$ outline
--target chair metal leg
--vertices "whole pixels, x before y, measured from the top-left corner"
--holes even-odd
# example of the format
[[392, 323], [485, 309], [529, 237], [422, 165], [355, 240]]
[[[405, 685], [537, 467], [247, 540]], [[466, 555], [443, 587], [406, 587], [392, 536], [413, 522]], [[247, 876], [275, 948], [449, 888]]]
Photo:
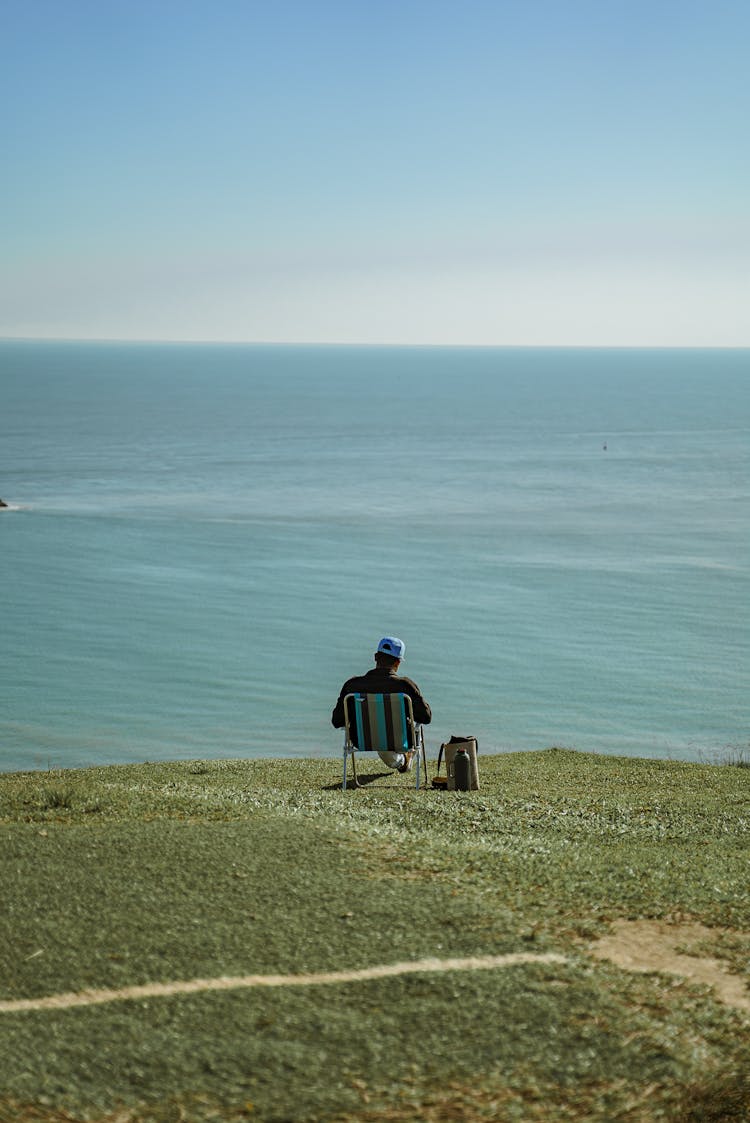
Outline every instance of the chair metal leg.
[[426, 784], [428, 777], [425, 745], [423, 732], [421, 732], [416, 748], [417, 759], [416, 770], [416, 789], [419, 790], [420, 786], [420, 765], [424, 764], [424, 781]]
[[360, 785], [357, 774], [355, 752], [344, 752], [344, 756], [342, 790], [346, 791], [348, 787], [347, 780], [347, 773], [348, 757], [351, 756], [352, 765], [353, 783], [353, 788], [359, 788], [363, 785]]

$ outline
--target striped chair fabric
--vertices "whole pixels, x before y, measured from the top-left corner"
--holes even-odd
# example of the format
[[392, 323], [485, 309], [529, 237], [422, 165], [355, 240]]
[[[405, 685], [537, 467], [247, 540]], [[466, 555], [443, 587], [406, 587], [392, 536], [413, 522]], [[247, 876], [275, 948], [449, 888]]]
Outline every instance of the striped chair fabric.
[[353, 721], [350, 716], [350, 732], [356, 732], [356, 737], [352, 737], [361, 751], [391, 751], [404, 752], [414, 747], [414, 732], [410, 706], [407, 718], [406, 696], [402, 694], [381, 694], [351, 695], [347, 698], [349, 712], [353, 711]]

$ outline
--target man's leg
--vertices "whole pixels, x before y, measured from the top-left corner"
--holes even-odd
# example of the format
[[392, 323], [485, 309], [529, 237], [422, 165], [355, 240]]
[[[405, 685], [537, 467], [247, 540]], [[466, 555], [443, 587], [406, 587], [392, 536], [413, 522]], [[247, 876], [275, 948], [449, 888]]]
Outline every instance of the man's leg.
[[388, 767], [402, 772], [410, 769], [413, 757], [413, 752], [402, 753], [391, 751], [382, 751], [377, 754]]

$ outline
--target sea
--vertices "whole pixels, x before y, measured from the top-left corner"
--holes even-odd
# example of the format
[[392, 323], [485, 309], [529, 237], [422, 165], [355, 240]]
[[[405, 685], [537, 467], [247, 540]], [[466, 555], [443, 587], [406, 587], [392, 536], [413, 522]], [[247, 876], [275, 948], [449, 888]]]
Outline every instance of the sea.
[[50, 342], [0, 341], [0, 521], [0, 771], [41, 770], [144, 761], [339, 756], [343, 739], [329, 718], [343, 680], [369, 668], [380, 636], [397, 635], [407, 644], [402, 671], [418, 683], [434, 711], [426, 739], [431, 757], [451, 734], [477, 736], [481, 753], [565, 747], [602, 754], [712, 762], [750, 745], [748, 638], [750, 634], [750, 350], [553, 349]]

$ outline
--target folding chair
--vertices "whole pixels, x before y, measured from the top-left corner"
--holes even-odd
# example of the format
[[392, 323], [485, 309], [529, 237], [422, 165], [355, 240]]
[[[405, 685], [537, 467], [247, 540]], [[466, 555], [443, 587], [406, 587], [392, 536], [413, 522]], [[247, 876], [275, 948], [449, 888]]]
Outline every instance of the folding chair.
[[347, 762], [351, 755], [355, 787], [360, 787], [356, 771], [355, 752], [388, 751], [402, 753], [416, 750], [416, 789], [420, 788], [420, 764], [424, 765], [426, 779], [427, 767], [423, 728], [414, 721], [411, 697], [404, 694], [364, 694], [350, 693], [344, 698], [345, 734], [343, 753], [343, 790], [347, 789]]

